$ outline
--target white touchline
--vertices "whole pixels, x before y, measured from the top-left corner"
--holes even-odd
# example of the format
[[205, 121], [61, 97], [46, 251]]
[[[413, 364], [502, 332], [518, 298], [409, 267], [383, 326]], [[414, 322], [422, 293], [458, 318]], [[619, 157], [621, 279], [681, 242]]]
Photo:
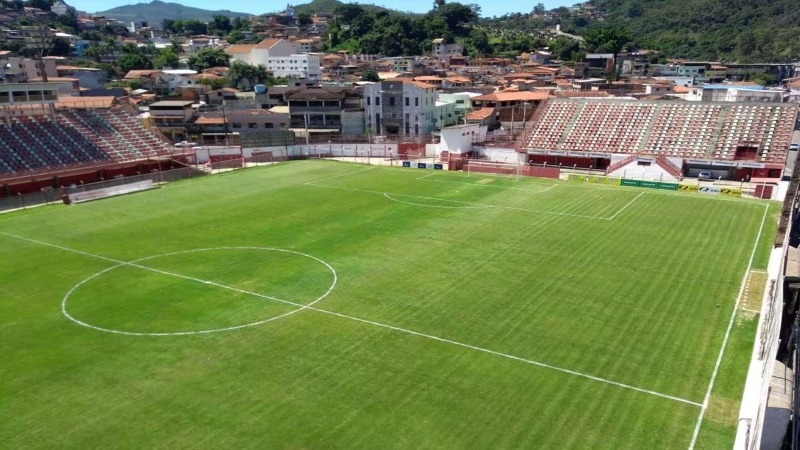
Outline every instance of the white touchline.
[[[431, 174], [416, 179], [420, 180], [424, 180], [427, 182], [432, 182], [450, 184], [454, 184], [487, 188], [491, 188], [529, 192], [535, 194], [542, 193], [554, 188], [559, 185], [554, 184], [546, 188], [541, 190], [533, 189], [528, 189], [494, 185], [488, 184], [467, 183], [463, 182], [446, 180], [441, 180], [427, 179], [425, 178], [431, 176], [435, 174]], [[541, 182], [536, 184], [542, 184]]]
[[688, 449], [690, 450], [694, 449], [699, 433], [704, 415], [708, 407], [709, 401], [713, 388], [724, 354], [735, 320], [736, 314], [740, 304], [748, 277], [757, 249], [764, 226], [766, 221], [769, 205], [766, 204], [759, 229], [750, 256], [745, 274], [742, 281], [735, 305], [731, 314], [728, 324], [715, 364], [701, 408]]
[[613, 220], [621, 213], [647, 192], [643, 191], [642, 192], [629, 202], [625, 205], [612, 216], [607, 220]]
[[[216, 287], [226, 289], [253, 296], [296, 306], [300, 308], [294, 312], [304, 309], [396, 331], [493, 355], [571, 375], [622, 388], [699, 407], [701, 404], [690, 400], [618, 382], [549, 364], [456, 341], [379, 322], [360, 318], [336, 312], [277, 298], [254, 292], [244, 290], [205, 280], [156, 269], [130, 262], [126, 262], [38, 240], [15, 235], [0, 231], [1, 235], [95, 258], [121, 265], [134, 267], [205, 284], [211, 284]], [[146, 335], [153, 336], [175, 335], [179, 333], [161, 334], [153, 333]], [[111, 331], [121, 334], [138, 335], [142, 334]], [[103, 331], [109, 331], [98, 327], [88, 326]], [[198, 334], [196, 331], [182, 334]], [[153, 257], [147, 257], [139, 260], [149, 259]]]

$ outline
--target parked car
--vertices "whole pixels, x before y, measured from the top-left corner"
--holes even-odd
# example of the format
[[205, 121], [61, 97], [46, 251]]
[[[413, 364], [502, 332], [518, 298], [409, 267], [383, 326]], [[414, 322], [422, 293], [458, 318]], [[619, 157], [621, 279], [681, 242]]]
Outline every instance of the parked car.
[[701, 180], [707, 181], [708, 180], [713, 180], [713, 176], [711, 172], [709, 171], [701, 171], [698, 175], [698, 179]]
[[198, 145], [197, 143], [186, 141], [182, 141], [182, 142], [177, 143], [176, 142], [175, 147], [193, 147]]

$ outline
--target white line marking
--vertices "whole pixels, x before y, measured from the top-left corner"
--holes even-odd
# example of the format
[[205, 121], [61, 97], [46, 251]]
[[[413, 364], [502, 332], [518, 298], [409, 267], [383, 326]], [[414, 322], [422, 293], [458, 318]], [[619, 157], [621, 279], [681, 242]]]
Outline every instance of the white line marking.
[[[363, 323], [441, 342], [513, 360], [594, 381], [699, 407], [701, 404], [682, 398], [614, 381], [549, 364], [463, 343], [456, 341], [383, 323], [347, 315], [315, 307], [311, 304], [305, 305], [212, 282], [214, 286], [262, 298], [296, 306], [301, 308], [291, 312], [293, 313], [304, 309]], [[114, 259], [37, 240], [0, 232], [2, 235], [30, 242], [111, 262], [115, 262], [119, 265], [125, 265], [198, 282], [205, 284], [208, 281], [151, 268], [130, 262], [119, 261]], [[141, 334], [100, 329], [100, 330], [129, 335], [144, 335]], [[171, 335], [176, 333], [160, 334], [147, 334], [154, 336]], [[140, 261], [155, 258], [152, 256], [136, 260]], [[200, 332], [189, 332], [183, 334], [197, 334]], [[175, 254], [195, 251], [191, 250], [183, 252], [176, 252]], [[100, 328], [80, 323], [91, 328]], [[113, 267], [105, 270], [112, 270]], [[80, 283], [85, 283], [88, 279]], [[99, 274], [95, 274], [91, 278]]]
[[[327, 297], [336, 286], [338, 279], [335, 269], [324, 261], [311, 255], [295, 251], [268, 247], [217, 247], [188, 250], [146, 257], [128, 262], [120, 261], [115, 265], [100, 271], [81, 281], [71, 288], [62, 299], [61, 312], [68, 319], [80, 325], [100, 331], [131, 336], [176, 336], [211, 333], [236, 330], [263, 324], [289, 316], [312, 306]], [[74, 292], [83, 285], [95, 278], [123, 266], [129, 266], [153, 272], [241, 293], [292, 305], [299, 308], [270, 318], [249, 323], [221, 328], [191, 331], [159, 332], [142, 332], [124, 331], [96, 326], [81, 320], [71, 315], [68, 310], [68, 301]], [[309, 258], [323, 264], [333, 275], [331, 286], [322, 295], [306, 305], [287, 301], [274, 297], [241, 289], [207, 280], [205, 280], [144, 266], [136, 263], [158, 258], [190, 253], [217, 250], [262, 250], [293, 254]], [[69, 251], [75, 250], [25, 238], [14, 236], [20, 239]], [[97, 258], [112, 260], [98, 255], [80, 253]], [[1, 233], [9, 236], [13, 236], [6, 233]]]
[[632, 205], [632, 204], [646, 193], [646, 191], [642, 191], [642, 192], [629, 202], [626, 204], [612, 216], [607, 220], [613, 220], [627, 208]]
[[[389, 193], [383, 193], [386, 198], [396, 202], [414, 206], [435, 208], [458, 209], [481, 208], [488, 208], [493, 207], [490, 205], [482, 205], [470, 206], [472, 205], [456, 206], [430, 205], [429, 204], [417, 203], [409, 202], [393, 198]], [[451, 200], [439, 199], [435, 199], [447, 202], [455, 202]]]
[[[436, 172], [432, 172], [432, 173], [418, 177], [417, 179], [420, 180], [430, 177], [436, 174]], [[431, 181], [433, 181], [432, 179]]]
[[306, 184], [313, 185], [313, 183], [317, 183], [322, 181], [326, 181], [355, 174], [366, 171], [372, 170], [377, 167], [373, 166], [371, 167], [364, 168], [357, 170], [353, 171], [317, 180], [305, 183]]
[[610, 220], [610, 218], [604, 217], [555, 212], [551, 211], [505, 206], [461, 201], [441, 199], [441, 198], [418, 196], [406, 194], [395, 193], [391, 193], [380, 191], [332, 186], [313, 183], [305, 183], [307, 185], [324, 188], [344, 190], [376, 194], [387, 196], [387, 194], [391, 196], [400, 196], [430, 200], [443, 201], [485, 207], [497, 208], [517, 211], [521, 211], [572, 217], [600, 220]]
[[751, 313], [759, 314], [761, 312], [759, 311], [753, 310], [745, 308], [740, 308], [741, 311], [743, 311]]
[[766, 221], [769, 205], [765, 205], [761, 223], [757, 235], [740, 288], [735, 304], [728, 323], [727, 329], [722, 342], [720, 348], [708, 387], [700, 411], [688, 449], [693, 450], [696, 444], [704, 415], [708, 407], [709, 401], [713, 388], [724, 354], [735, 320], [736, 314], [743, 296], [744, 290], [755, 255], [757, 251], [759, 241]]
[[[513, 190], [517, 191], [530, 192], [536, 194], [545, 192], [559, 185], [554, 184], [545, 189], [541, 190], [535, 189], [528, 189], [484, 184], [471, 183], [455, 181], [445, 180], [441, 180], [427, 179], [424, 181], [431, 182], [463, 185], [479, 187], [484, 187], [500, 189]], [[419, 180], [425, 179], [428, 176], [435, 175], [434, 173], [425, 177], [416, 178]], [[541, 182], [536, 184], [542, 184]]]

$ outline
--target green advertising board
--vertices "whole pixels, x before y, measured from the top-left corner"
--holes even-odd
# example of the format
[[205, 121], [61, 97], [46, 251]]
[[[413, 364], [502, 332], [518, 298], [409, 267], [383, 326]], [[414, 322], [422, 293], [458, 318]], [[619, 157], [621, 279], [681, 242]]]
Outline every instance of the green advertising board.
[[621, 183], [622, 186], [641, 187], [654, 189], [671, 190], [679, 190], [679, 184], [675, 183], [663, 182], [640, 180], [623, 179]]
[[624, 186], [641, 187], [641, 181], [637, 180], [623, 179], [621, 183], [622, 186]]

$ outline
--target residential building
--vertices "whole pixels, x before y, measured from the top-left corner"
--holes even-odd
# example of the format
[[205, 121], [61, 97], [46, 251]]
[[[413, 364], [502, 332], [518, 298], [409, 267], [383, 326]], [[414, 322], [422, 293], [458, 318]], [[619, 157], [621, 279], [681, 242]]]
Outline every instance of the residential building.
[[415, 135], [429, 134], [440, 127], [437, 123], [439, 119], [436, 115], [436, 89], [434, 85], [405, 78], [399, 78], [370, 84], [364, 86], [364, 93], [367, 127], [373, 129], [377, 135], [390, 134]]
[[328, 134], [332, 135], [347, 134], [364, 134], [365, 128], [365, 115], [362, 96], [357, 88], [343, 87], [312, 87], [286, 95], [288, 102], [290, 118], [290, 127], [297, 135], [316, 134]]
[[104, 87], [106, 83], [105, 71], [95, 68], [87, 68], [72, 66], [60, 65], [56, 67], [58, 76], [61, 77], [72, 78], [78, 80], [80, 87], [88, 89], [98, 89]]
[[300, 54], [297, 44], [284, 39], [268, 38], [255, 45], [232, 45], [225, 50], [233, 59], [253, 65], [262, 65], [276, 76], [292, 78], [307, 78], [317, 81], [321, 78], [320, 59], [318, 55]]
[[702, 97], [702, 101], [735, 102], [774, 102], [781, 103], [786, 92], [782, 90], [770, 90], [758, 85], [749, 85], [707, 84], [703, 86]]
[[462, 44], [450, 44], [444, 43], [444, 38], [437, 38], [432, 41], [432, 54], [435, 59], [442, 61], [448, 61], [453, 56], [460, 56], [463, 54], [464, 48]]

